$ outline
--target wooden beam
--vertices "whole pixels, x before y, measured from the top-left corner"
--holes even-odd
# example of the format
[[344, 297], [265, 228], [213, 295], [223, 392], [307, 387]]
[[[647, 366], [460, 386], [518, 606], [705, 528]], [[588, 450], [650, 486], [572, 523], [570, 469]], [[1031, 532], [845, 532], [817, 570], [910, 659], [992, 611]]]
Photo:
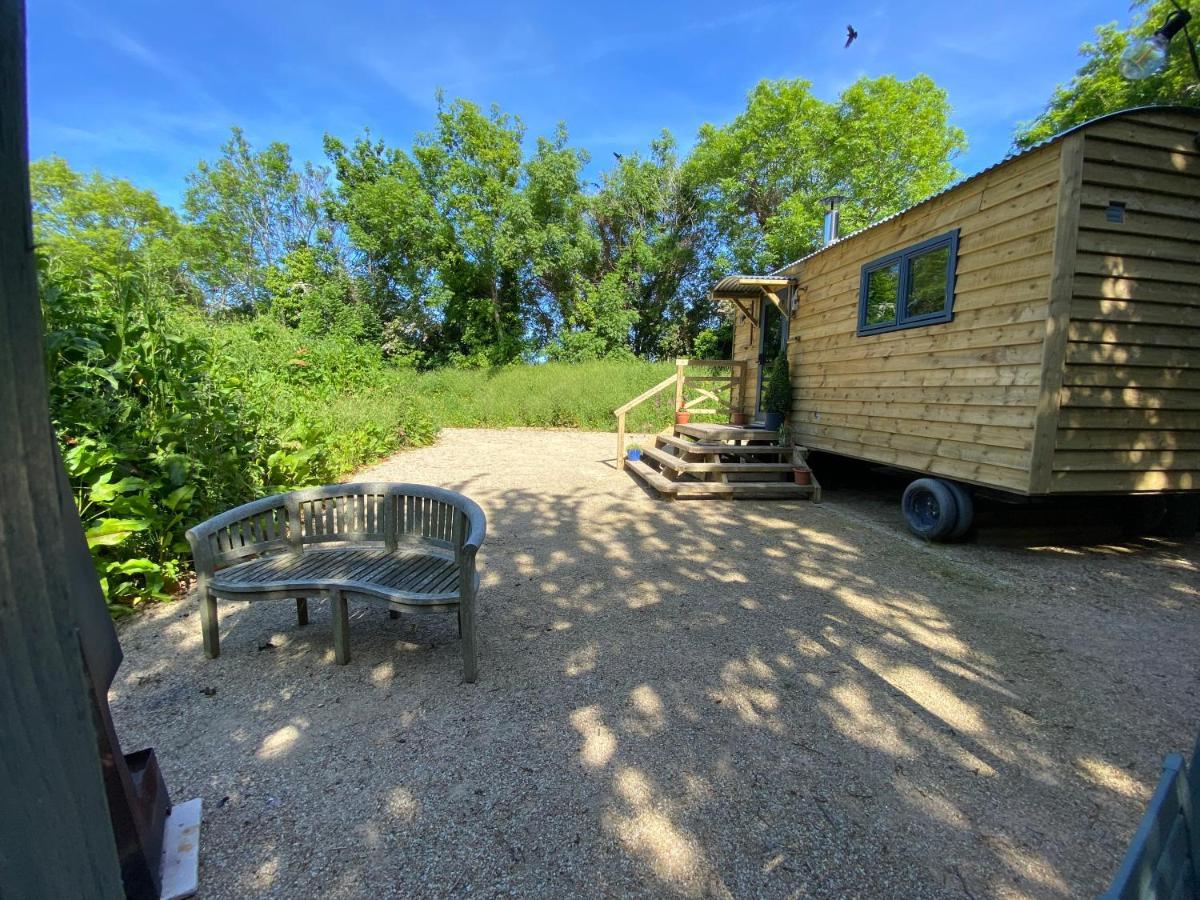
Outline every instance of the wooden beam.
[[753, 305], [746, 302], [744, 298], [729, 297], [728, 299], [735, 304], [742, 313], [748, 318], [755, 328], [759, 327], [759, 321], [753, 310]]
[[789, 311], [776, 293], [769, 291], [764, 287], [760, 287], [763, 297], [768, 301], [775, 305], [786, 319], [790, 317]]
[[1069, 331], [1079, 228], [1085, 135], [1081, 133], [1064, 139], [1060, 150], [1059, 186], [1048, 316], [1044, 340], [1041, 379], [1030, 458], [1029, 493], [1047, 493], [1051, 488], [1053, 455], [1056, 441]]
[[0, 616], [0, 861], [0, 897], [125, 897], [100, 762], [100, 738], [87, 685], [79, 637], [81, 621], [76, 595], [81, 586], [99, 590], [73, 504], [59, 505], [68, 483], [57, 456], [49, 416], [31, 224], [27, 155], [24, 4], [18, 0], [1, 0], [0, 5], [0, 424]]

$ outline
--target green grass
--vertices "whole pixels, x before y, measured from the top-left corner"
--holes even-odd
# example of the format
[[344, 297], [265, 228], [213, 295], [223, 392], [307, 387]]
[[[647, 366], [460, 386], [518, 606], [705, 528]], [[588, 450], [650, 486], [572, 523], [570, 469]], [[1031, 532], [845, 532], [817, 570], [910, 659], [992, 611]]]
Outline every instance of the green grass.
[[[674, 364], [606, 360], [581, 363], [554, 363], [514, 366], [491, 370], [465, 370], [445, 369], [413, 376], [412, 391], [432, 421], [443, 427], [470, 427], [489, 428], [522, 427], [569, 428], [596, 431], [616, 431], [613, 410], [674, 373]], [[669, 388], [630, 412], [626, 427], [631, 431], [657, 431], [671, 422], [675, 392]]]
[[[231, 370], [224, 375], [237, 382], [260, 423], [306, 461], [284, 459], [297, 481], [326, 480], [372, 462], [399, 448], [428, 445], [442, 427], [498, 428], [515, 427], [571, 428], [595, 431], [616, 431], [614, 409], [673, 374], [675, 364], [625, 360], [517, 365], [494, 369], [443, 369], [425, 372], [383, 361], [376, 348], [333, 337], [308, 337], [264, 319], [204, 326]], [[674, 389], [669, 388], [632, 410], [626, 425], [631, 432], [660, 430], [673, 420]]]

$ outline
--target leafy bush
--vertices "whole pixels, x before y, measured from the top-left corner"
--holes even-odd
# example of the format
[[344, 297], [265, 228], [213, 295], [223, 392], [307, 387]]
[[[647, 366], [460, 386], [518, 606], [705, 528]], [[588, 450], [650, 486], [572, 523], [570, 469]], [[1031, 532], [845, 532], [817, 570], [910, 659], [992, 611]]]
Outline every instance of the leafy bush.
[[144, 601], [170, 598], [186, 570], [190, 552], [183, 535], [188, 526], [217, 512], [273, 491], [329, 482], [400, 447], [431, 442], [437, 431], [412, 394], [412, 373], [385, 365], [377, 349], [342, 338], [310, 338], [268, 319], [222, 324], [157, 293], [153, 281], [142, 274], [55, 279], [49, 272], [42, 287], [52, 416], [64, 449], [63, 457], [104, 592], [115, 615]]
[[182, 573], [181, 560], [188, 549], [182, 535], [186, 525], [207, 512], [251, 496], [261, 481], [261, 460], [270, 453], [239, 394], [211, 376], [213, 357], [207, 344], [174, 328], [170, 308], [148, 290], [144, 279], [133, 274], [62, 287], [48, 281], [43, 292], [51, 410], [64, 450], [63, 456], [101, 581], [110, 604], [131, 605], [144, 599], [169, 597]]
[[768, 412], [786, 416], [790, 414], [792, 405], [792, 387], [788, 360], [785, 353], [780, 353], [772, 362], [768, 371], [767, 384], [763, 400], [763, 408]]

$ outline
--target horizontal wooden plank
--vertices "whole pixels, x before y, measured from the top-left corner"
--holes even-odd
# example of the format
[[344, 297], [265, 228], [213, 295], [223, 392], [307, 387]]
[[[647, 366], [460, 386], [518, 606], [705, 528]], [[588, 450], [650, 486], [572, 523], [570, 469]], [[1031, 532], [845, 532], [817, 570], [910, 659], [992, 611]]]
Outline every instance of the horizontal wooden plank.
[[[1111, 256], [1166, 260], [1195, 264], [1200, 258], [1200, 228], [1180, 228], [1174, 231], [1161, 231], [1152, 235], [1140, 235], [1120, 232], [1114, 229], [1120, 226], [1100, 226], [1089, 228], [1081, 226], [1078, 239], [1078, 251]], [[1159, 226], [1163, 221], [1178, 222], [1182, 220], [1160, 219]]]
[[[1200, 328], [1200, 305], [1191, 305], [1156, 303], [1111, 299], [1074, 298], [1071, 304], [1071, 319], [1121, 323], [1135, 323], [1193, 328]], [[1196, 340], [1200, 344], [1200, 334]]]
[[1068, 331], [1069, 341], [1117, 345], [1190, 348], [1194, 350], [1200, 364], [1200, 330], [1185, 326], [1173, 326], [1132, 322], [1071, 320]]
[[1200, 239], [1194, 236], [1195, 230], [1195, 223], [1186, 218], [1176, 216], [1160, 215], [1143, 211], [1125, 215], [1124, 221], [1117, 223], [1107, 221], [1107, 205], [1085, 205], [1080, 208], [1080, 227], [1111, 235], [1136, 235], [1152, 237], [1162, 235], [1174, 240], [1189, 241], [1193, 242]]
[[1193, 390], [1136, 388], [1128, 387], [1094, 387], [1070, 386], [1062, 388], [1061, 401], [1063, 407], [1089, 407], [1190, 410], [1196, 413], [1197, 427], [1200, 427], [1200, 391]]
[[[1044, 320], [1003, 326], [972, 329], [957, 329], [953, 322], [855, 338], [852, 355], [860, 359], [884, 358], [898, 355], [929, 354], [941, 351], [958, 351], [972, 349], [985, 353], [1016, 345], [1043, 342], [1046, 328]], [[820, 362], [844, 358], [851, 352], [842, 338], [825, 338], [809, 342], [801, 341], [800, 352], [807, 362]], [[931, 361], [931, 368], [937, 364]]]
[[1200, 368], [1188, 369], [1149, 367], [1130, 368], [1107, 365], [1090, 366], [1073, 364], [1065, 366], [1064, 385], [1070, 386], [1127, 388], [1200, 390]]
[[1137, 430], [1168, 429], [1192, 430], [1197, 427], [1198, 416], [1194, 410], [1121, 408], [1115, 409], [1081, 408], [1072, 407], [1060, 410], [1059, 427], [1063, 429], [1126, 429]]
[[1200, 450], [1200, 430], [1154, 430], [1116, 429], [1061, 429], [1057, 432], [1055, 441], [1056, 451], [1061, 450]]
[[1051, 478], [1051, 493], [1106, 493], [1183, 491], [1200, 490], [1200, 472], [1162, 472], [1153, 471], [1149, 472], [1053, 472]]
[[1160, 112], [1140, 112], [1135, 116], [1129, 116], [1113, 119], [1090, 126], [1087, 131], [1088, 138], [1098, 138], [1133, 143], [1143, 147], [1155, 147], [1187, 153], [1195, 150], [1194, 135], [1196, 130], [1195, 117], [1186, 117], [1173, 113], [1164, 115]]
[[1089, 133], [1085, 140], [1084, 152], [1085, 160], [1127, 167], [1160, 171], [1172, 174], [1180, 174], [1200, 178], [1200, 152], [1197, 152], [1195, 144], [1177, 143], [1172, 148], [1149, 146], [1140, 142], [1134, 143], [1128, 140], [1112, 140], [1103, 135]]
[[1028, 269], [1031, 264], [1029, 260], [1048, 256], [1053, 251], [1054, 231], [1052, 226], [1035, 232], [991, 245], [977, 252], [968, 254], [960, 253], [956, 267], [956, 277], [962, 275], [998, 266], [1011, 266], [1023, 263]]
[[804, 428], [805, 435], [818, 435], [825, 439], [868, 446], [893, 449], [927, 457], [937, 457], [975, 462], [983, 462], [1021, 470], [1028, 469], [1030, 456], [1028, 449], [992, 446], [976, 442], [966, 442], [905, 432], [885, 432], [809, 423]]
[[1122, 300], [1134, 300], [1139, 303], [1157, 303], [1187, 306], [1200, 306], [1200, 284], [1183, 284], [1141, 280], [1118, 276], [1093, 276], [1077, 272], [1073, 285], [1074, 297], [1107, 298]]
[[926, 420], [967, 425], [990, 425], [1022, 428], [1029, 427], [1032, 422], [1032, 408], [1017, 406], [948, 406], [928, 405], [922, 402], [900, 403], [883, 403], [843, 401], [827, 409], [793, 406], [794, 415], [799, 422], [819, 421], [827, 414], [834, 413], [870, 417], [883, 415], [916, 420]]
[[1200, 284], [1200, 263], [1190, 263], [1164, 260], [1154, 260], [1138, 257], [1100, 254], [1080, 251], [1076, 258], [1076, 272], [1085, 275], [1142, 279], [1186, 285]]
[[1085, 185], [1098, 185], [1120, 189], [1131, 187], [1146, 191], [1183, 197], [1195, 197], [1200, 180], [1188, 174], [1175, 174], [1096, 162], [1085, 161], [1083, 172], [1083, 181]]
[[1200, 358], [1194, 349], [1171, 347], [1157, 347], [1076, 342], [1068, 342], [1066, 360], [1067, 364], [1104, 365], [1131, 367], [1151, 366], [1164, 368], [1200, 369]]
[[917, 390], [911, 387], [888, 387], [878, 386], [864, 387], [814, 386], [802, 379], [794, 394], [797, 406], [814, 409], [831, 408], [839, 403], [848, 401], [886, 404], [915, 401], [926, 404], [959, 406], [980, 405], [1036, 405], [1040, 389], [1036, 386], [952, 385], [930, 386]]
[[997, 368], [993, 367], [920, 369], [889, 372], [874, 372], [853, 374], [829, 372], [828, 367], [815, 367], [800, 373], [797, 383], [801, 389], [828, 387], [892, 388], [922, 389], [928, 387], [981, 385], [996, 386], [1019, 385], [1039, 385], [1041, 380], [1040, 366], [1032, 365]]
[[1085, 182], [1081, 190], [1081, 203], [1086, 206], [1106, 207], [1114, 200], [1126, 203], [1127, 214], [1132, 213], [1149, 212], [1157, 215], [1172, 216], [1193, 220], [1200, 216], [1200, 200], [1194, 195], [1172, 195], [1140, 190], [1127, 183], [1115, 185], [1090, 184]]
[[985, 347], [981, 349], [948, 349], [930, 350], [926, 348], [911, 354], [897, 354], [860, 358], [846, 354], [821, 360], [812, 358], [801, 349], [798, 355], [792, 359], [793, 372], [803, 378], [826, 373], [862, 373], [974, 368], [983, 367], [1003, 369], [1033, 365], [1040, 366], [1042, 359], [1042, 340], [1037, 340], [1022, 345]]
[[973, 425], [956, 422], [940, 422], [925, 418], [915, 419], [905, 419], [890, 415], [851, 415], [839, 412], [824, 412], [819, 417], [811, 416], [803, 417], [806, 421], [799, 421], [800, 417], [792, 424], [794, 428], [806, 429], [809, 424], [837, 426], [865, 431], [906, 434], [1023, 450], [1028, 450], [1032, 443], [1032, 415], [1028, 427]]
[[1052, 459], [1052, 468], [1056, 471], [1200, 471], [1200, 451], [1192, 450], [1107, 450], [1056, 450]]
[[837, 441], [803, 431], [799, 432], [804, 445], [811, 449], [836, 453], [923, 473], [937, 475], [978, 485], [1002, 488], [1022, 492], [1028, 491], [1028, 472], [1024, 470], [938, 457], [931, 457], [900, 450], [871, 446], [849, 441]]

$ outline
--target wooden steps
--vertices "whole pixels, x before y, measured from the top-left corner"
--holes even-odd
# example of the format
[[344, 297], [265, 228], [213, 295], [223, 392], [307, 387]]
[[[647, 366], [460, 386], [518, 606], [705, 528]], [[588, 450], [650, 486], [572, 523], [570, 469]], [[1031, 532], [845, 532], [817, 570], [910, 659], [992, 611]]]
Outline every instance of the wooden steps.
[[[643, 458], [649, 458], [660, 465], [660, 470], [665, 468], [681, 474], [734, 473], [776, 473], [791, 477], [792, 469], [791, 463], [764, 462], [758, 461], [722, 462], [692, 462], [658, 448], [646, 448], [642, 450]], [[777, 447], [774, 452], [779, 456], [779, 451]]]
[[704, 423], [696, 424], [674, 425], [675, 434], [690, 437], [702, 442], [717, 443], [729, 441], [758, 441], [778, 444], [779, 433], [768, 429]]
[[703, 424], [675, 425], [674, 435], [661, 434], [655, 437], [655, 447], [642, 449], [642, 460], [625, 462], [625, 467], [665, 499], [705, 498], [788, 499], [820, 499], [820, 484], [798, 485], [793, 481], [792, 448], [780, 445], [777, 432], [731, 426]]
[[702, 453], [747, 456], [769, 456], [776, 457], [787, 452], [787, 448], [782, 448], [776, 443], [765, 445], [756, 444], [746, 445], [727, 444], [693, 441], [659, 433], [656, 437], [656, 443], [660, 446], [669, 446], [690, 453]]
[[815, 485], [798, 485], [792, 482], [722, 482], [672, 481], [643, 461], [627, 461], [626, 469], [638, 476], [665, 499], [685, 498], [725, 497], [763, 499], [806, 499], [812, 497], [816, 489]]

